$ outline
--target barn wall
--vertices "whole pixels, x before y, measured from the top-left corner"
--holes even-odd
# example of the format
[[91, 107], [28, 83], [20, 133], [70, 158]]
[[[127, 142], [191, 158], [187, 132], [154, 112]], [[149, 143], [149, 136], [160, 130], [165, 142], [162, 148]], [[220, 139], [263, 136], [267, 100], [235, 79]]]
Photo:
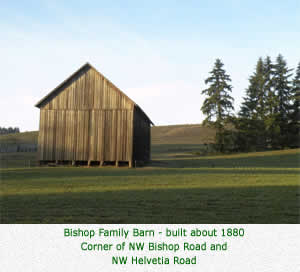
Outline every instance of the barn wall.
[[134, 122], [133, 143], [133, 160], [142, 161], [150, 161], [151, 135], [150, 124], [148, 120], [146, 120], [143, 114], [139, 110], [135, 108], [134, 113], [134, 117], [133, 124]]
[[68, 161], [66, 160], [87, 161], [132, 161], [133, 115], [133, 110], [116, 109], [112, 110], [107, 109], [103, 110], [51, 110], [41, 109], [40, 114], [40, 127], [38, 144], [39, 160], [50, 161], [57, 160]]
[[133, 102], [131, 101], [123, 94], [109, 81], [107, 79], [92, 68], [86, 68], [60, 87], [62, 91], [58, 91], [53, 94], [51, 94], [41, 106], [44, 109], [50, 110], [61, 109], [79, 110], [98, 109], [133, 109]]

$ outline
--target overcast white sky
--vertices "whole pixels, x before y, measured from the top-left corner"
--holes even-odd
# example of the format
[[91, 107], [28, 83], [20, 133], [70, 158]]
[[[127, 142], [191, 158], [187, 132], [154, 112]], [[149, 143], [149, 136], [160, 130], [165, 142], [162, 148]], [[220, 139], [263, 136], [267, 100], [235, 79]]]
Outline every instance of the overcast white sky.
[[88, 61], [138, 104], [142, 107], [156, 125], [199, 123], [205, 118], [200, 111], [204, 97], [199, 93], [205, 88], [204, 81], [212, 67], [216, 58], [221, 58], [227, 71], [231, 75], [236, 109], [237, 111], [248, 83], [248, 79], [253, 70], [258, 57], [270, 55], [274, 61], [279, 53], [283, 54], [291, 68], [295, 68], [300, 59], [300, 1], [245, 1], [230, 0], [222, 1], [183, 1], [179, 4], [174, 1], [112, 1], [72, 1], [72, 5], [62, 1], [24, 1], [24, 4], [7, 1], [1, 4], [0, 15], [0, 30], [1, 34], [0, 51], [0, 72], [1, 76], [0, 103], [0, 126], [18, 126], [23, 131], [37, 130], [39, 122], [39, 110], [33, 105], [83, 64]]

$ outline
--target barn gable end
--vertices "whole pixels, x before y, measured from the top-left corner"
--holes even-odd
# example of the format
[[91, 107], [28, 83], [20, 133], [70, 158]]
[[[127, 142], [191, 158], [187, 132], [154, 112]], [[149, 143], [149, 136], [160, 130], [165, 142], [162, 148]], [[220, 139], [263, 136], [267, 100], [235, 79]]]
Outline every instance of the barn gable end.
[[94, 68], [89, 64], [87, 63], [78, 70], [40, 101], [36, 105], [37, 107], [48, 110], [63, 109], [83, 110], [92, 109], [132, 109], [135, 103], [123, 93], [114, 85]]
[[[150, 129], [151, 121], [141, 108], [137, 105], [121, 91], [94, 68], [88, 62], [78, 70], [45, 97], [35, 105], [40, 108], [40, 127], [38, 143], [39, 159], [42, 162], [88, 162], [88, 164], [94, 161], [101, 165], [105, 162], [116, 162], [127, 161], [130, 165], [133, 160], [141, 160], [145, 161], [150, 159]], [[141, 153], [141, 147], [139, 153], [136, 152], [138, 146], [143, 147], [144, 155], [135, 155]], [[141, 144], [146, 141], [149, 144]], [[143, 126], [139, 125], [143, 122]]]

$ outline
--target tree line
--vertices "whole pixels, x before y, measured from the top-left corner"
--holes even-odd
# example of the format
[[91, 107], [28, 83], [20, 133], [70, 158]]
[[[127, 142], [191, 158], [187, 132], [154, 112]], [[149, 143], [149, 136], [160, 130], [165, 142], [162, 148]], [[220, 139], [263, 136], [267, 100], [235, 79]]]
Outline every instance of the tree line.
[[206, 118], [203, 123], [214, 127], [216, 130], [215, 149], [220, 152], [249, 151], [257, 151], [271, 149], [279, 149], [300, 147], [300, 61], [293, 75], [292, 71], [283, 56], [279, 54], [274, 63], [268, 55], [266, 58], [259, 58], [256, 64], [255, 70], [249, 79], [249, 83], [239, 111], [235, 116], [233, 103], [234, 99], [231, 95], [232, 90], [231, 79], [224, 69], [224, 65], [220, 59], [216, 60], [213, 68], [205, 82], [209, 87], [201, 91], [206, 96], [201, 109]]
[[19, 133], [20, 133], [20, 129], [17, 127], [13, 127], [15, 128], [11, 127], [6, 128], [4, 127], [0, 127], [0, 135], [6, 134]]

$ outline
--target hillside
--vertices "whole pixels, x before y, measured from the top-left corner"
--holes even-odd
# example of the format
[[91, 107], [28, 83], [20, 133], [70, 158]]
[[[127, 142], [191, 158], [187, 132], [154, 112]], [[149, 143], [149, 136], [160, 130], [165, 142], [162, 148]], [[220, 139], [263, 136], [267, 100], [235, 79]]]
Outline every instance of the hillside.
[[162, 126], [158, 126], [152, 127], [151, 132], [152, 144], [156, 145], [157, 144], [198, 144], [211, 143], [214, 141], [214, 137], [215, 133], [213, 128], [204, 127], [199, 124], [195, 124], [191, 125], [178, 125]]
[[[151, 128], [151, 132], [152, 144], [156, 145], [157, 144], [198, 144], [209, 143], [213, 142], [214, 134], [214, 130], [210, 128], [204, 127], [199, 124], [195, 124], [193, 125], [181, 125], [159, 126], [155, 126]], [[38, 131], [33, 131], [31, 132], [25, 132], [16, 134], [0, 135], [0, 144], [37, 144]]]
[[38, 133], [37, 131], [31, 131], [29, 132], [18, 133], [12, 134], [0, 135], [0, 144], [35, 144], [37, 143]]

